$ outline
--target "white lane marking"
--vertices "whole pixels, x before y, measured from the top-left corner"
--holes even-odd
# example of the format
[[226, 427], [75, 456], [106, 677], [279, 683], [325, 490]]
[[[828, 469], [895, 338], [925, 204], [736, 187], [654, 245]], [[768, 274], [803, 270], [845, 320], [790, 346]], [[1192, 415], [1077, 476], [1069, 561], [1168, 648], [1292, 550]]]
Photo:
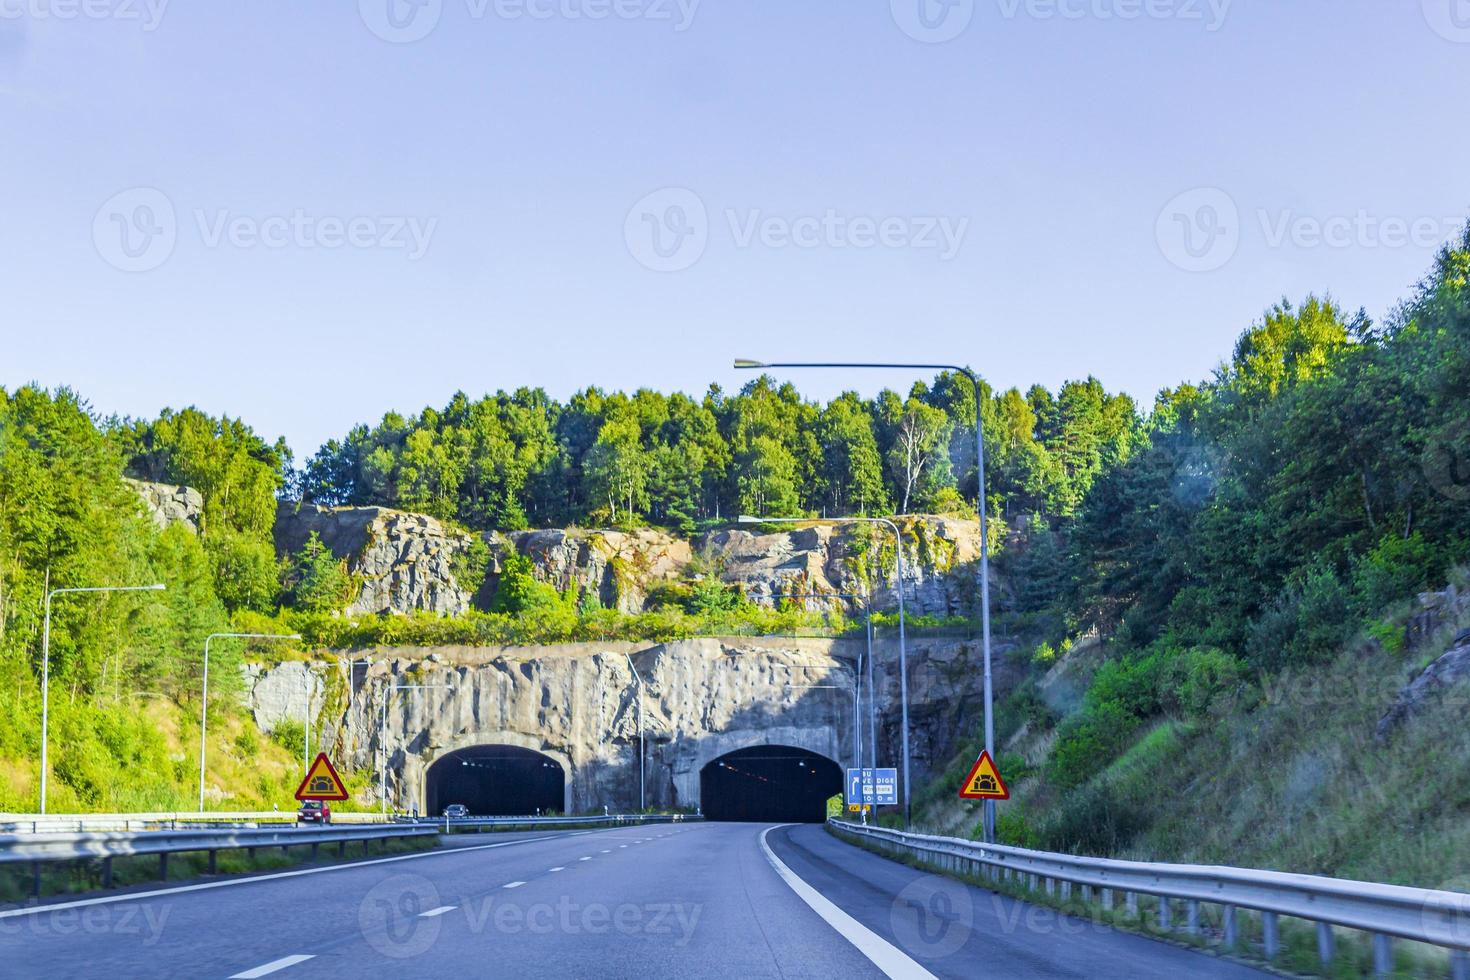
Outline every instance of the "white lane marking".
[[451, 911], [455, 910], [458, 906], [442, 906], [420, 913], [419, 917], [430, 918], [439, 916]]
[[605, 854], [606, 854], [610, 853], [610, 849], [605, 849], [600, 851], [600, 853]]
[[493, 849], [561, 838], [567, 835], [548, 835], [548, 836], [489, 844], [458, 847], [310, 868], [211, 882], [58, 903], [38, 905], [0, 911], [0, 919], [49, 913], [65, 909], [143, 900], [157, 897], [316, 874], [347, 870], [369, 866], [430, 857], [452, 855], [465, 852]]
[[506, 889], [511, 889], [521, 887], [527, 883], [524, 881], [514, 881], [501, 886]]
[[855, 947], [889, 978], [938, 980], [932, 974], [900, 950], [857, 921], [808, 884], [779, 859], [767, 842], [767, 836], [775, 826], [761, 831], [759, 842], [769, 862], [790, 888], [830, 926]]
[[243, 971], [232, 975], [230, 980], [255, 980], [293, 965], [312, 959], [314, 955], [300, 954], [284, 957], [249, 970]]
[[548, 873], [553, 873], [562, 871], [566, 870], [564, 866], [555, 867], [548, 869]]
[[625, 848], [629, 845], [623, 844], [618, 846], [620, 849]]
[[591, 856], [584, 856], [577, 859], [580, 861], [589, 861], [592, 859]]

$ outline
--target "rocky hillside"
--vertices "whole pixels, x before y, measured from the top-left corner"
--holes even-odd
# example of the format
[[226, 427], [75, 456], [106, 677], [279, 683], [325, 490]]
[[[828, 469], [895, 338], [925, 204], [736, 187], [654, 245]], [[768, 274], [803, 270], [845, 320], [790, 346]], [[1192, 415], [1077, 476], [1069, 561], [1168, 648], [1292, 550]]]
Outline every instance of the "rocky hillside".
[[[735, 529], [717, 530], [688, 540], [653, 530], [632, 531], [560, 529], [475, 534], [447, 526], [433, 518], [380, 508], [330, 508], [282, 503], [274, 532], [279, 553], [297, 551], [315, 532], [362, 585], [350, 613], [405, 613], [419, 610], [454, 615], [474, 606], [485, 608], [496, 589], [504, 557], [513, 551], [530, 557], [535, 577], [563, 591], [574, 585], [580, 594], [596, 596], [603, 606], [634, 613], [646, 609], [661, 593], [711, 575], [763, 605], [790, 593], [861, 594], [872, 581], [878, 606], [891, 605], [892, 545], [854, 528], [819, 525], [772, 533]], [[903, 518], [906, 598], [911, 614], [943, 617], [963, 614], [974, 600], [973, 564], [979, 557], [978, 523], [947, 517]], [[809, 600], [816, 609], [823, 600]]]

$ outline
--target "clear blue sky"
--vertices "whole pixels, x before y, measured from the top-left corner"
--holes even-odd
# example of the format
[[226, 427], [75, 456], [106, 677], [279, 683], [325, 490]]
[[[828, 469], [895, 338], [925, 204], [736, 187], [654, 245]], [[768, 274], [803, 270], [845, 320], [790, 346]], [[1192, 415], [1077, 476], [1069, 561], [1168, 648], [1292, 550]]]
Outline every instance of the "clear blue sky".
[[[909, 0], [775, 2], [615, 0], [391, 0], [320, 3], [161, 4], [158, 0], [81, 0], [0, 0], [0, 384], [73, 385], [100, 411], [142, 415], [190, 404], [243, 417], [268, 439], [284, 433], [300, 459], [354, 423], [499, 388], [542, 386], [559, 398], [587, 385], [701, 392], [709, 382], [738, 387], [732, 356], [934, 358], [974, 363], [1000, 388], [1095, 375], [1147, 403], [1159, 387], [1207, 376], [1240, 331], [1277, 298], [1322, 290], [1379, 318], [1407, 293], [1470, 204], [1465, 96], [1470, 90], [1470, 20], [1448, 0], [1184, 0], [930, 0], [925, 22]], [[811, 396], [909, 383], [904, 377], [811, 375], [795, 378]], [[1310, 221], [1354, 220], [1337, 245], [1316, 241]], [[1426, 221], [1407, 244], [1396, 221]]]

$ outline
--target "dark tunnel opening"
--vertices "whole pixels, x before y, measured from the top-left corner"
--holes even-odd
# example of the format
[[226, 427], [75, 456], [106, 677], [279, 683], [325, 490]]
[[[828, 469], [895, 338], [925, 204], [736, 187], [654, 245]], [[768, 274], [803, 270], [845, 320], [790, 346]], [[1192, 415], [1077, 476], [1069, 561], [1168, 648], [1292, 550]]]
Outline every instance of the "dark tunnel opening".
[[784, 746], [761, 746], [731, 752], [712, 761], [700, 771], [701, 807], [706, 819], [717, 821], [788, 822], [823, 822], [826, 818], [826, 805], [829, 798], [842, 792], [842, 774], [839, 766], [828, 758], [806, 750]]
[[536, 751], [513, 746], [488, 745], [459, 750], [434, 761], [427, 772], [426, 814], [439, 815], [450, 804], [463, 804], [473, 816], [522, 816], [563, 811], [565, 774], [559, 763]]

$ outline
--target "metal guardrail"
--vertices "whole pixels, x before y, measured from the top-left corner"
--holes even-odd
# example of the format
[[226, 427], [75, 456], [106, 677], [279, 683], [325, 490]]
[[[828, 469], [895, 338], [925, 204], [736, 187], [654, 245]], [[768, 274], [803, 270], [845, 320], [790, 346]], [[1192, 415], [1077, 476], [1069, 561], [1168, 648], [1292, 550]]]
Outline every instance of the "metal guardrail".
[[314, 857], [320, 845], [337, 843], [339, 857], [344, 856], [348, 843], [361, 841], [365, 848], [373, 841], [436, 836], [438, 829], [427, 825], [377, 825], [330, 825], [306, 828], [288, 827], [258, 828], [223, 827], [127, 832], [35, 833], [0, 835], [0, 865], [29, 865], [32, 870], [35, 897], [41, 896], [41, 866], [54, 862], [100, 860], [102, 864], [102, 888], [111, 888], [113, 858], [157, 854], [160, 880], [168, 880], [168, 855], [186, 852], [208, 852], [208, 872], [216, 873], [218, 851], [274, 847], [311, 846]]
[[1326, 967], [1335, 957], [1334, 925], [1371, 934], [1375, 972], [1382, 976], [1393, 972], [1392, 938], [1414, 941], [1449, 950], [1453, 980], [1470, 980], [1470, 894], [1296, 874], [1228, 867], [1137, 862], [1067, 855], [951, 838], [908, 833], [836, 820], [828, 822], [839, 834], [866, 841], [887, 853], [900, 854], [955, 872], [972, 874], [1070, 898], [1072, 886], [1080, 886], [1082, 901], [1096, 901], [1110, 911], [1120, 894], [1130, 912], [1136, 913], [1140, 894], [1157, 899], [1158, 924], [1163, 931], [1172, 928], [1172, 901], [1186, 903], [1185, 931], [1199, 935], [1201, 904], [1221, 905], [1225, 947], [1234, 948], [1239, 940], [1237, 909], [1261, 913], [1266, 958], [1273, 961], [1281, 951], [1279, 915], [1316, 923], [1319, 957]]
[[[117, 814], [62, 814], [48, 815], [0, 813], [0, 834], [43, 833], [130, 832], [180, 829], [233, 827], [248, 828], [272, 824], [290, 825], [296, 822], [297, 810], [281, 811], [207, 811], [202, 813], [189, 811]], [[391, 822], [391, 818], [374, 812], [355, 812], [333, 811], [333, 822], [356, 824], [381, 824]]]
[[603, 815], [546, 817], [541, 816], [497, 817], [466, 817], [462, 818], [430, 817], [408, 818], [406, 822], [429, 824], [448, 829], [504, 828], [527, 826], [544, 827], [550, 829], [561, 827], [616, 825], [632, 825], [702, 821], [702, 816], [682, 814], [607, 814]]

